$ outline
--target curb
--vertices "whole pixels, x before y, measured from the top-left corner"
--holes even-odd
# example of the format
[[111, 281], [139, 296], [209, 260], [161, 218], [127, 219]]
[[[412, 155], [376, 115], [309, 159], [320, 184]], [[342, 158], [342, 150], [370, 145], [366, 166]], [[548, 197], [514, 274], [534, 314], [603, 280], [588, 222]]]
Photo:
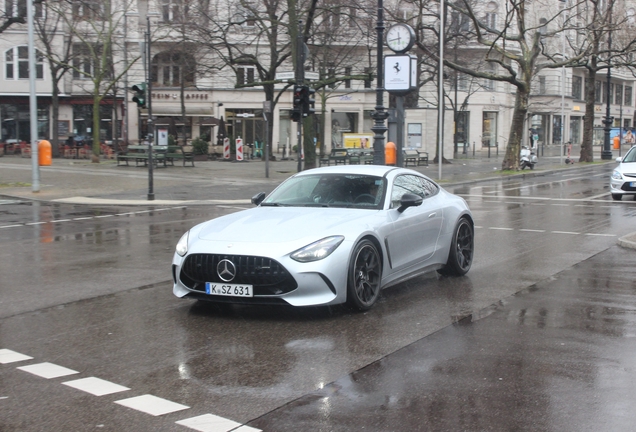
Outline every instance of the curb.
[[626, 248], [632, 249], [636, 249], [636, 232], [634, 232], [618, 239], [618, 242], [619, 246]]

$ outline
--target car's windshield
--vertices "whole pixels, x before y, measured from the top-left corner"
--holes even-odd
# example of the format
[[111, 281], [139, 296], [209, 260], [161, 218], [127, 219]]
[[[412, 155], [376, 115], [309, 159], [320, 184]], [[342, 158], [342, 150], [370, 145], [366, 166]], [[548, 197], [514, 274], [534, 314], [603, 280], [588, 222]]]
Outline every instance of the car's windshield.
[[347, 207], [371, 209], [380, 208], [383, 201], [386, 180], [381, 177], [355, 174], [317, 174], [315, 175], [304, 175], [291, 178], [286, 181], [263, 201], [262, 206], [302, 206]]
[[622, 162], [627, 163], [631, 163], [636, 162], [636, 147], [632, 147], [625, 156], [622, 160]]

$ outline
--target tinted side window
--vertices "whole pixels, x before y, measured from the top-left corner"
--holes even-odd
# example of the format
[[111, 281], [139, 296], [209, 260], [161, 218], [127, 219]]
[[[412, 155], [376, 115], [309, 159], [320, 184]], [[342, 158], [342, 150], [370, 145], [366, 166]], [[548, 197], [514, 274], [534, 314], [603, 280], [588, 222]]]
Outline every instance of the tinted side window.
[[403, 175], [397, 177], [394, 182], [391, 191], [391, 208], [399, 207], [401, 197], [406, 193], [415, 194], [425, 199], [438, 193], [440, 188], [434, 183], [422, 177], [411, 175]]

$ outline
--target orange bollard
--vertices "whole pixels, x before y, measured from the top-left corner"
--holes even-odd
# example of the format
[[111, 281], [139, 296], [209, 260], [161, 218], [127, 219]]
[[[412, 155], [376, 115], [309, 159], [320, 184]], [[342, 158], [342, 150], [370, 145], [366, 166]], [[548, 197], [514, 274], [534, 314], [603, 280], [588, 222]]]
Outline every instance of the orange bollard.
[[38, 145], [38, 161], [40, 166], [50, 166], [52, 159], [52, 148], [50, 142], [46, 140], [41, 140]]
[[396, 154], [397, 152], [395, 143], [391, 142], [387, 142], [385, 146], [385, 164], [388, 165], [396, 165]]
[[620, 149], [620, 138], [619, 136], [615, 136], [613, 139], [613, 148], [616, 149]]

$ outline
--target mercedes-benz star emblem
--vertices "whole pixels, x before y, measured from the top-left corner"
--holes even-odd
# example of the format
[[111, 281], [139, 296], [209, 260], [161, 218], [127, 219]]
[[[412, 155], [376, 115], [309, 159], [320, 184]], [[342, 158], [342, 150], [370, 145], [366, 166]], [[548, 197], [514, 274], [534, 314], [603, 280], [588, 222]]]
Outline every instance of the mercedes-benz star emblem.
[[223, 259], [218, 263], [217, 268], [217, 273], [221, 280], [228, 282], [232, 281], [235, 277], [237, 272], [236, 267], [233, 262], [227, 259]]

